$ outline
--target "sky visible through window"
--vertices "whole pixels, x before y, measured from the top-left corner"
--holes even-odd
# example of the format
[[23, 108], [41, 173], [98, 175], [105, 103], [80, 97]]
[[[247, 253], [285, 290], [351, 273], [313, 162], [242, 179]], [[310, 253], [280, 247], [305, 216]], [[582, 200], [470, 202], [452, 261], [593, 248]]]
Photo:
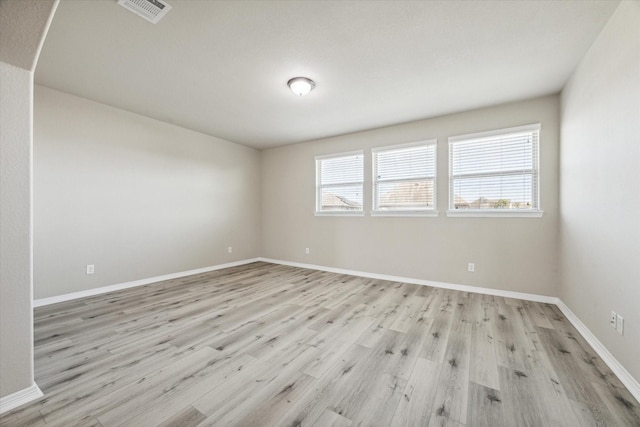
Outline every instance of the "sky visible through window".
[[357, 154], [332, 158], [328, 158], [320, 160], [320, 184], [322, 188], [321, 203], [321, 207], [326, 209], [340, 207], [362, 208], [363, 202], [362, 186], [363, 176], [363, 154]]
[[533, 132], [522, 132], [513, 134], [473, 140], [454, 142], [451, 147], [452, 192], [455, 198], [456, 208], [531, 208], [534, 203], [534, 189], [537, 158]]
[[[451, 193], [453, 199], [450, 203], [450, 208], [501, 208], [524, 209], [538, 208], [535, 204], [537, 177], [537, 132], [529, 131], [483, 138], [457, 141], [450, 145]], [[398, 187], [406, 184], [402, 180], [413, 180], [434, 182], [436, 171], [435, 143], [422, 146], [376, 151], [374, 160], [375, 174], [374, 180], [379, 184], [379, 198], [387, 194], [394, 194], [394, 201], [402, 193]], [[363, 153], [320, 160], [320, 181], [322, 202], [347, 205], [353, 208], [363, 206]], [[399, 205], [403, 202], [396, 200]]]

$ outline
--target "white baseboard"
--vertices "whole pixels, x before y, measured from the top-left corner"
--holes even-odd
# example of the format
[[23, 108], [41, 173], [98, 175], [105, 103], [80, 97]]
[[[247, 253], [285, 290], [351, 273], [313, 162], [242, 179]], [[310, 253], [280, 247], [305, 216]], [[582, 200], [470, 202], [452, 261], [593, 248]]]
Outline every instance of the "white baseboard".
[[565, 304], [561, 299], [555, 297], [478, 287], [473, 286], [430, 281], [418, 279], [372, 273], [301, 263], [265, 258], [259, 258], [260, 261], [290, 266], [364, 277], [385, 280], [429, 286], [447, 289], [505, 297], [552, 304], [556, 305], [579, 332], [627, 388], [636, 400], [640, 401], [640, 384], [617, 360], [596, 337]]
[[35, 400], [43, 396], [43, 393], [34, 382], [30, 387], [24, 389], [4, 397], [0, 398], [0, 414], [7, 412], [17, 407]]
[[212, 266], [164, 275], [117, 284], [76, 292], [50, 297], [34, 300], [33, 305], [34, 308], [48, 305], [106, 293], [154, 283], [208, 272], [251, 263], [259, 261], [259, 257]]
[[558, 300], [557, 306], [588, 343], [592, 347], [630, 392], [636, 400], [640, 401], [640, 384], [617, 360], [597, 338], [568, 307], [562, 300]]
[[373, 273], [337, 268], [301, 263], [265, 258], [258, 258], [258, 260], [265, 262], [330, 272], [334, 273], [351, 275], [376, 279], [421, 285], [454, 290], [465, 292], [470, 292], [532, 301], [556, 304], [559, 298], [554, 297], [495, 289], [456, 284], [404, 277]]

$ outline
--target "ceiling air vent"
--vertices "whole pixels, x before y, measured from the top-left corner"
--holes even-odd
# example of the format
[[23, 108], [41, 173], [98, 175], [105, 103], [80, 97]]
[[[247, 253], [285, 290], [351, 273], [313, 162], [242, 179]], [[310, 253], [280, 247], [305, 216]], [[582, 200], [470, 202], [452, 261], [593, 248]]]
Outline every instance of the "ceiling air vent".
[[158, 22], [172, 7], [167, 3], [161, 0], [118, 0], [118, 4], [154, 24]]

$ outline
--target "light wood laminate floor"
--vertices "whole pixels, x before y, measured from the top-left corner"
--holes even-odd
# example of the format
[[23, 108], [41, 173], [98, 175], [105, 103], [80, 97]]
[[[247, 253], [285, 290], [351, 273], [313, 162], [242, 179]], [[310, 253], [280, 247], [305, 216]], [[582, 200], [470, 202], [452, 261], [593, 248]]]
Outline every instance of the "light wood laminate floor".
[[166, 426], [495, 426], [640, 426], [640, 407], [631, 395], [554, 305], [344, 275], [264, 263], [242, 266], [35, 309], [35, 378], [45, 397], [1, 416], [0, 425]]

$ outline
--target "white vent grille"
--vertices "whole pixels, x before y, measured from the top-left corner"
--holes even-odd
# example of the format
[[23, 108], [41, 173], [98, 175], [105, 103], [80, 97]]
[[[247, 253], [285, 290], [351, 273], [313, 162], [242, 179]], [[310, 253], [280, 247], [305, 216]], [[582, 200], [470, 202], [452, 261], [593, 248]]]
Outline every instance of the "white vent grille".
[[118, 4], [145, 19], [155, 24], [172, 8], [168, 3], [160, 0], [118, 0]]

